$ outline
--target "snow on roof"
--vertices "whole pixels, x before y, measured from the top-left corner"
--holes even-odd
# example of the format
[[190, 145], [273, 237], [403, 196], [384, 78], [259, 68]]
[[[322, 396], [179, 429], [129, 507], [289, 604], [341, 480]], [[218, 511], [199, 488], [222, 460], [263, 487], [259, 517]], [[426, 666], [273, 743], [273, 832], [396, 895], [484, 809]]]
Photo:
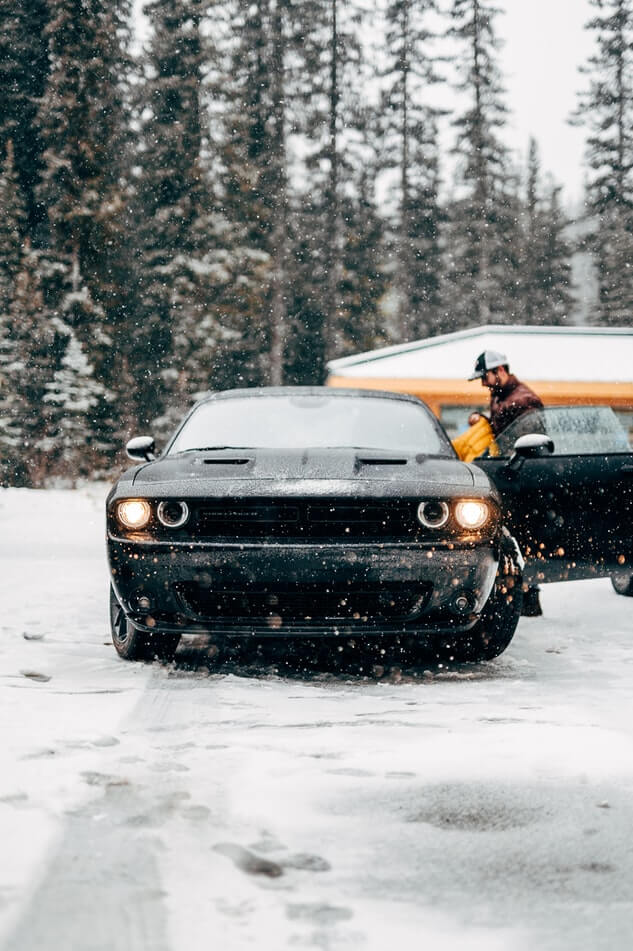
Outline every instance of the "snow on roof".
[[633, 381], [633, 328], [620, 328], [486, 325], [333, 360], [327, 364], [330, 376], [417, 379], [468, 379], [478, 354], [487, 349], [502, 351], [507, 355], [511, 370], [521, 379], [545, 381], [628, 382]]

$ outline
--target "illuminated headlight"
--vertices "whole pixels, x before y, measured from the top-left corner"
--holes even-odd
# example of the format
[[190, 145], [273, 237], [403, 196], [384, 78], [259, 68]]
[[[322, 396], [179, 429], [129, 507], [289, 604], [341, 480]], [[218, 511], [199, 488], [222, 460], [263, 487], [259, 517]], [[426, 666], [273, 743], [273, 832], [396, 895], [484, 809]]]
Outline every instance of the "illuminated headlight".
[[126, 529], [137, 530], [144, 528], [150, 520], [151, 516], [151, 508], [148, 502], [142, 499], [127, 499], [117, 503], [116, 510], [116, 516], [119, 521]]
[[437, 529], [443, 526], [447, 522], [449, 515], [449, 509], [446, 502], [437, 500], [428, 500], [419, 504], [417, 511], [418, 520], [426, 527], [432, 529]]
[[189, 516], [189, 509], [186, 503], [182, 501], [174, 501], [170, 500], [160, 502], [157, 509], [157, 515], [160, 522], [165, 526], [169, 528], [178, 528], [185, 524]]
[[482, 527], [488, 519], [489, 515], [489, 506], [485, 501], [475, 500], [461, 500], [455, 506], [455, 519], [462, 528], [469, 530], [476, 530]]

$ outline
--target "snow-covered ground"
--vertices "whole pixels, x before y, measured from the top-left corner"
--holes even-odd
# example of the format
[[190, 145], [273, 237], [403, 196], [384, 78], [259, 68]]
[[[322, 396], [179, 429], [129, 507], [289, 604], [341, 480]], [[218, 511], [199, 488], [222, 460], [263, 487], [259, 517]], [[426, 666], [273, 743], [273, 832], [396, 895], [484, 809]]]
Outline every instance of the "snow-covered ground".
[[76, 492], [0, 490], [2, 615], [0, 627], [0, 944], [3, 951], [190, 951], [246, 949], [435, 949], [628, 951], [633, 910], [633, 600], [616, 596], [607, 580], [545, 587], [543, 618], [522, 620], [512, 646], [498, 661], [472, 667], [403, 669], [392, 661], [361, 672], [353, 661], [304, 669], [299, 661], [276, 673], [273, 658], [226, 662], [217, 670], [203, 644], [184, 646], [175, 665], [133, 665], [118, 660], [109, 642], [103, 521], [104, 486]]

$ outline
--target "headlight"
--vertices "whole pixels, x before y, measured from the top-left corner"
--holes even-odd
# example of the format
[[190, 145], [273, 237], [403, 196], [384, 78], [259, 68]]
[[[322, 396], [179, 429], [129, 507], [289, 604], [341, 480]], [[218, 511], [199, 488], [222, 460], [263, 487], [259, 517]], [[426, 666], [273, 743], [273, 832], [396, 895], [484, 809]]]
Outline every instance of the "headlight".
[[182, 501], [171, 501], [161, 501], [158, 506], [157, 511], [157, 515], [160, 522], [165, 526], [169, 528], [178, 528], [185, 524], [189, 516], [189, 509], [186, 503]]
[[455, 506], [455, 516], [456, 520], [461, 527], [468, 530], [475, 530], [480, 528], [487, 522], [489, 515], [489, 506], [485, 501], [475, 500], [461, 500]]
[[151, 508], [148, 502], [142, 499], [127, 499], [117, 503], [116, 510], [116, 516], [121, 524], [127, 529], [136, 530], [144, 528], [148, 523], [151, 517]]
[[432, 529], [437, 529], [443, 526], [447, 522], [449, 515], [449, 509], [446, 502], [437, 500], [428, 500], [419, 504], [417, 511], [418, 520], [426, 527]]

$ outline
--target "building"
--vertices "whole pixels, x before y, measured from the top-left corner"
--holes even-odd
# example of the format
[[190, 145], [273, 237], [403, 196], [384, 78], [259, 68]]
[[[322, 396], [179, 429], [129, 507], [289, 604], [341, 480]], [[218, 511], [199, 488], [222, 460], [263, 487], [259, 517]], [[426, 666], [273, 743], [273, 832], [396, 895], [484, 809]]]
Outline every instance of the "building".
[[507, 354], [511, 371], [535, 390], [546, 405], [603, 404], [612, 406], [629, 430], [633, 429], [633, 328], [623, 328], [487, 325], [329, 361], [327, 385], [366, 388], [411, 393], [423, 399], [440, 419], [451, 436], [465, 429], [468, 415], [472, 410], [485, 408], [488, 402], [488, 394], [479, 381], [468, 381], [478, 354], [489, 348]]

